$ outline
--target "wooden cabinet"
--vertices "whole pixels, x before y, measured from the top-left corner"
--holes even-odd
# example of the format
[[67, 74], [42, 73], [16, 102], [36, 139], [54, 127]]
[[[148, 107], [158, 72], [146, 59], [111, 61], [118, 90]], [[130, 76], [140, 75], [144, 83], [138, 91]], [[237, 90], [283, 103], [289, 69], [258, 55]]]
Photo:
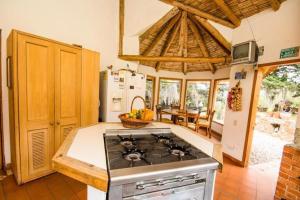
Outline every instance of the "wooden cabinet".
[[[96, 124], [98, 122], [99, 112], [98, 113], [99, 107], [99, 86], [100, 57], [99, 53], [85, 49], [83, 49], [82, 54], [82, 83], [81, 106], [81, 126], [87, 126], [92, 124]], [[93, 72], [95, 73], [90, 73]]]
[[81, 102], [80, 104], [81, 96], [81, 65], [82, 67], [81, 58], [81, 50], [70, 47], [60, 45], [56, 45], [55, 50], [55, 134], [55, 150], [57, 150], [65, 138], [72, 129], [80, 126], [80, 110]]
[[18, 57], [17, 61], [19, 67], [16, 69], [18, 73], [18, 80], [14, 83], [18, 85], [19, 114], [20, 146], [21, 169], [24, 182], [25, 181], [43, 175], [51, 168], [51, 159], [54, 152], [54, 125], [53, 127], [54, 118], [54, 45], [47, 41], [22, 35], [18, 35], [17, 42], [17, 49]]
[[[75, 128], [81, 126], [81, 118], [85, 119], [84, 125], [88, 125], [95, 122], [94, 120], [98, 114], [98, 109], [94, 110], [95, 105], [99, 98], [99, 94], [94, 92], [99, 90], [99, 79], [94, 75], [99, 73], [99, 54], [73, 46], [54, 41], [18, 31], [12, 31], [7, 41], [8, 69], [9, 102], [12, 163], [12, 168], [18, 183], [21, 184], [48, 174], [52, 172], [52, 157], [70, 131]], [[83, 64], [82, 60], [82, 56], [85, 60]], [[88, 53], [86, 57], [85, 52]]]

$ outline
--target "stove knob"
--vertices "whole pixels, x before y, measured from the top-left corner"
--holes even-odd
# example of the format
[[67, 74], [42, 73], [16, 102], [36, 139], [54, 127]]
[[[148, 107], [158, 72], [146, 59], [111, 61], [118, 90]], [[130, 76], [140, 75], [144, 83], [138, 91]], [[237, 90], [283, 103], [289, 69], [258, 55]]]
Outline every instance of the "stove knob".
[[158, 184], [159, 185], [161, 186], [165, 184], [163, 181], [159, 181]]
[[137, 185], [136, 188], [140, 190], [142, 190], [146, 188], [142, 185]]
[[183, 182], [183, 178], [182, 177], [178, 177], [180, 178], [177, 178], [177, 182]]

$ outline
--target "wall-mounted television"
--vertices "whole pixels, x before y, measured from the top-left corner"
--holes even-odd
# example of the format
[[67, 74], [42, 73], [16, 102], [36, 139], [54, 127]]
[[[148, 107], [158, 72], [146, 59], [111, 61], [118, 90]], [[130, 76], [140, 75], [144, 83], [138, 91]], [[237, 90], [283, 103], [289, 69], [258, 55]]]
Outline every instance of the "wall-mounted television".
[[234, 45], [232, 48], [232, 64], [249, 64], [256, 63], [258, 58], [258, 49], [257, 45], [255, 41], [249, 41]]

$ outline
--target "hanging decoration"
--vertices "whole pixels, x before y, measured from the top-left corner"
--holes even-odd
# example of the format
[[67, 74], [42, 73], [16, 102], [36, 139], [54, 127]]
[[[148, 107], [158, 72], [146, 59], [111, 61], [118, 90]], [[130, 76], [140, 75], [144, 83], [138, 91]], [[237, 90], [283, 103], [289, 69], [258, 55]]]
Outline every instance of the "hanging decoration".
[[238, 81], [238, 83], [234, 86], [236, 87], [231, 88], [228, 94], [227, 101], [228, 107], [233, 111], [241, 111], [242, 109], [242, 88], [240, 86], [240, 81]]

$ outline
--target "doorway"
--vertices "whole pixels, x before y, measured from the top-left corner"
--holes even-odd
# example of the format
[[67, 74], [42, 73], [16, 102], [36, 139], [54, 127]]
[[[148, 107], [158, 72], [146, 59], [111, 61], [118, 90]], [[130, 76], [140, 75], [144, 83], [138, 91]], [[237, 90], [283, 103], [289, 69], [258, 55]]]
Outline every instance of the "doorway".
[[[271, 73], [275, 71], [280, 67], [285, 66], [289, 66], [295, 64], [299, 67], [300, 59], [292, 59], [290, 60], [282, 61], [278, 62], [262, 64], [259, 65], [257, 70], [255, 72], [253, 83], [251, 102], [249, 112], [249, 116], [248, 120], [246, 136], [245, 140], [243, 158], [241, 164], [242, 166], [247, 167], [249, 164], [251, 150], [254, 137], [254, 132], [256, 125], [256, 118], [259, 105], [259, 100], [261, 89], [261, 88], [264, 78], [271, 74]], [[275, 124], [275, 128], [277, 127]]]
[[253, 138], [249, 160], [249, 165], [257, 168], [258, 169], [279, 170], [283, 147], [285, 145], [293, 142], [299, 105], [300, 105], [300, 64], [290, 64], [288, 65], [281, 65], [268, 71], [263, 77], [258, 100], [256, 117], [254, 129]]

